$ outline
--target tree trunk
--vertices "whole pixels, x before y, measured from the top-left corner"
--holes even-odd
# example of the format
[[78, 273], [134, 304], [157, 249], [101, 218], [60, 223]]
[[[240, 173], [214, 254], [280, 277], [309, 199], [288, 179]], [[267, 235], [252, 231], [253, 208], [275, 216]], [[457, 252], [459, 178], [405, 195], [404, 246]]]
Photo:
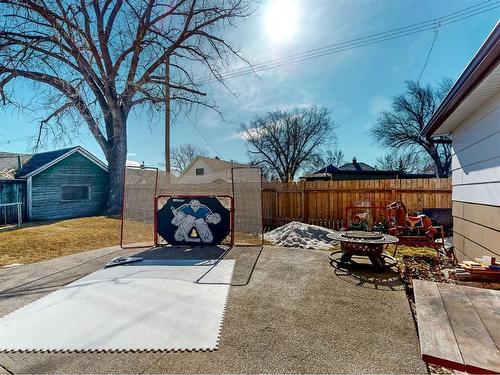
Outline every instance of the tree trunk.
[[109, 184], [109, 191], [107, 209], [107, 213], [115, 215], [122, 213], [122, 207], [124, 187], [125, 170], [126, 164], [127, 148], [126, 135], [122, 135], [114, 138], [114, 144], [106, 150], [106, 156], [108, 164]]
[[448, 177], [448, 174], [444, 167], [440, 156], [437, 149], [435, 147], [431, 147], [428, 151], [428, 152], [435, 164], [437, 172], [439, 178], [443, 178]]

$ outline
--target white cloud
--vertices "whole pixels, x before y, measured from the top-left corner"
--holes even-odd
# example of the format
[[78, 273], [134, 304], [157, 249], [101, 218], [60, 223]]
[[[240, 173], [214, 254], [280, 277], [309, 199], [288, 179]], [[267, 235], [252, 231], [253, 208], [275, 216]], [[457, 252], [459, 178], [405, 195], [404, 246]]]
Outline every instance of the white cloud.
[[136, 161], [130, 160], [126, 160], [126, 166], [131, 166], [135, 167], [137, 166], [141, 166], [141, 163], [140, 163]]
[[264, 135], [265, 131], [266, 133], [265, 129], [261, 128], [253, 127], [255, 128], [249, 128], [246, 130], [240, 133], [241, 139], [245, 140], [252, 139], [257, 139]]
[[248, 130], [239, 132], [234, 132], [228, 136], [224, 139], [225, 141], [238, 140], [246, 140], [249, 138], [258, 138], [260, 137], [262, 132], [260, 129], [256, 128], [249, 128]]
[[127, 157], [128, 156], [134, 157], [138, 155], [137, 154], [132, 152], [127, 153]]

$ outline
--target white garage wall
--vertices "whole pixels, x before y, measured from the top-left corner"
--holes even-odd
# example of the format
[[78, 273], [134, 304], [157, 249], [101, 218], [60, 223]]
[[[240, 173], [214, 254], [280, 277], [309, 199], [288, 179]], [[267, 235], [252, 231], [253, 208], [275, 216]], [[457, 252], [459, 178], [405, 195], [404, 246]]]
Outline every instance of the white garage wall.
[[500, 206], [500, 92], [483, 106], [480, 111], [475, 113], [461, 126], [452, 134], [453, 147], [452, 166], [453, 200], [488, 205]]
[[452, 178], [453, 190], [452, 194], [454, 223], [454, 245], [456, 254], [459, 259], [471, 259], [485, 255], [500, 257], [500, 226], [499, 222], [500, 214], [500, 92], [474, 113], [458, 128], [451, 134], [453, 151], [452, 160]]

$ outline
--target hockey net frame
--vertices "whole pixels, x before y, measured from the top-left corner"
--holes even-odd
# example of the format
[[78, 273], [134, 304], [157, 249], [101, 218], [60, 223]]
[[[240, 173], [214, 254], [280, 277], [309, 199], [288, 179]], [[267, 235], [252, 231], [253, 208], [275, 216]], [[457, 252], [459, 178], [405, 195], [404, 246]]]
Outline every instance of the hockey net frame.
[[[223, 245], [236, 246], [261, 246], [264, 242], [264, 235], [262, 193], [263, 178], [260, 168], [253, 166], [233, 166], [226, 173], [226, 177], [224, 191], [211, 190], [209, 183], [204, 190], [203, 184], [190, 184], [185, 194], [179, 192], [183, 185], [170, 182], [175, 178], [154, 167], [136, 166], [127, 166], [124, 175], [124, 182], [120, 236], [120, 245], [122, 249], [133, 248], [150, 248], [159, 245], [156, 219], [156, 213], [158, 209], [158, 200], [170, 197], [210, 197], [230, 199], [230, 207], [224, 206], [230, 210], [231, 229], [230, 229], [230, 241], [224, 241]], [[134, 234], [138, 230], [143, 236], [137, 236], [140, 240], [131, 240], [130, 233]], [[195, 192], [189, 191], [194, 188]]]

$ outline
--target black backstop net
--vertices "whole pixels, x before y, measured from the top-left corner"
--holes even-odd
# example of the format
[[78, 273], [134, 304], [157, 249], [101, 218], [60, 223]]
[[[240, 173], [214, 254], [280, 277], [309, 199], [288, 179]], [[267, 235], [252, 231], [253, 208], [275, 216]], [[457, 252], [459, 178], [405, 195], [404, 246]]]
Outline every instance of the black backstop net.
[[195, 169], [177, 177], [155, 168], [127, 167], [125, 173], [121, 238], [121, 247], [156, 246], [173, 245], [177, 246], [250, 245], [262, 245], [263, 239], [261, 197], [261, 172], [259, 168], [239, 166], [218, 170], [203, 167], [203, 175]]

